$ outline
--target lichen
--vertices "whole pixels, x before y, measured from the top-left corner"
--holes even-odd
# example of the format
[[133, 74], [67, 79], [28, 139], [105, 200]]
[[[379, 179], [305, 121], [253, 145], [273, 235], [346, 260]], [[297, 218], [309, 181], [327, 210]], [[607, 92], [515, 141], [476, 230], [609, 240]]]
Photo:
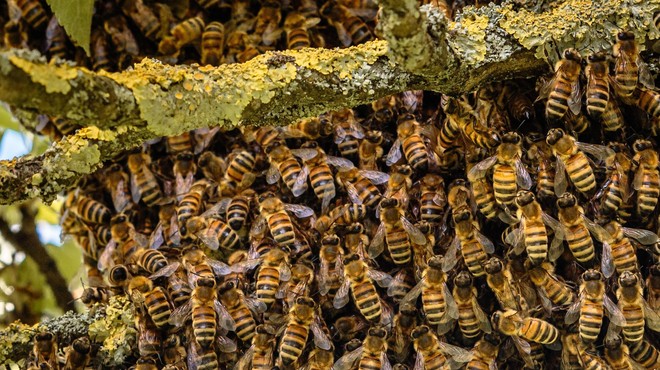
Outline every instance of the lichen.
[[122, 364], [128, 356], [132, 354], [136, 343], [137, 331], [134, 325], [134, 312], [133, 307], [129, 300], [124, 296], [112, 296], [109, 302], [105, 309], [105, 316], [96, 320], [89, 325], [89, 336], [91, 340], [102, 344], [99, 350], [105, 360], [103, 365], [108, 366], [117, 366]]
[[33, 335], [37, 332], [38, 325], [31, 326], [18, 322], [14, 322], [0, 332], [0, 363], [8, 363], [12, 358], [16, 358], [16, 351], [21, 347], [25, 348], [31, 343]]
[[462, 59], [472, 65], [476, 65], [483, 61], [486, 55], [486, 29], [489, 23], [489, 18], [483, 15], [479, 15], [475, 13], [462, 17], [459, 22], [450, 22], [448, 25], [448, 31], [453, 36], [447, 40], [450, 46], [457, 55], [461, 55]]
[[47, 93], [59, 93], [66, 94], [72, 89], [69, 80], [76, 78], [79, 72], [73, 68], [53, 68], [53, 65], [39, 63], [35, 63], [13, 55], [9, 57], [10, 62], [28, 74], [33, 82], [40, 84], [44, 87]]

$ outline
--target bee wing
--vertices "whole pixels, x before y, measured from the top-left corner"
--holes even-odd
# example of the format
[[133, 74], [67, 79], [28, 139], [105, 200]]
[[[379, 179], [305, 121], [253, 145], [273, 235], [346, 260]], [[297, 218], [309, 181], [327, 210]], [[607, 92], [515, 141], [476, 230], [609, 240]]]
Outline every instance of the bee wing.
[[214, 308], [218, 316], [218, 320], [221, 327], [229, 331], [235, 331], [236, 323], [222, 303], [221, 304], [218, 300], [214, 300], [213, 305], [214, 303]]
[[349, 295], [348, 295], [350, 287], [350, 281], [346, 277], [344, 281], [338, 290], [333, 300], [333, 308], [339, 309], [343, 307], [348, 303], [349, 299]]
[[632, 184], [634, 189], [638, 191], [642, 187], [644, 180], [644, 171], [640, 168], [639, 167], [635, 173]]
[[605, 278], [609, 278], [613, 275], [615, 270], [615, 266], [613, 262], [611, 245], [607, 242], [603, 242], [603, 247], [601, 263], [601, 270]]
[[280, 176], [279, 170], [278, 169], [276, 165], [271, 164], [266, 173], [266, 180], [268, 184], [274, 184], [279, 180]]
[[568, 106], [572, 113], [576, 115], [580, 114], [581, 109], [582, 97], [583, 93], [582, 89], [580, 85], [579, 78], [575, 78], [571, 85], [571, 92], [568, 99]]
[[476, 317], [479, 322], [480, 329], [485, 333], [491, 333], [492, 331], [490, 320], [481, 308], [475, 296], [473, 296], [472, 301], [472, 307]]
[[493, 242], [480, 232], [477, 230], [475, 230], [475, 234], [477, 239], [483, 248], [485, 252], [489, 254], [493, 254], [495, 251]]
[[392, 370], [392, 366], [387, 356], [386, 351], [382, 351], [384, 352], [381, 352], [381, 369], [384, 370]]
[[585, 225], [590, 232], [595, 236], [598, 241], [603, 242], [607, 239], [608, 234], [606, 230], [601, 226], [595, 222], [592, 221], [587, 218], [586, 215], [582, 215], [582, 220], [584, 221]]
[[302, 148], [300, 149], [291, 149], [291, 153], [296, 156], [306, 161], [316, 157], [319, 153], [317, 149], [307, 148]]
[[138, 204], [141, 198], [141, 192], [136, 177], [132, 172], [130, 175], [130, 183], [131, 195], [132, 199], [135, 204]]
[[382, 184], [387, 183], [389, 179], [389, 175], [386, 173], [380, 171], [368, 170], [360, 170], [360, 174], [369, 180], [375, 185], [379, 185]]
[[554, 185], [555, 195], [560, 196], [566, 192], [567, 184], [566, 172], [564, 162], [558, 155], [557, 157], [555, 171]]
[[472, 167], [468, 173], [468, 181], [473, 182], [484, 177], [486, 173], [497, 161], [497, 155], [495, 155], [485, 159], [478, 163], [473, 167]]
[[319, 317], [317, 314], [314, 320], [311, 324], [310, 327], [314, 337], [314, 342], [315, 346], [324, 350], [330, 350], [332, 347], [332, 341], [322, 329], [319, 321]]
[[281, 263], [279, 267], [280, 281], [289, 281], [291, 277], [291, 271], [288, 265], [288, 264], [284, 263]]
[[298, 175], [291, 189], [292, 193], [294, 197], [298, 197], [302, 195], [307, 189], [307, 179], [310, 171], [308, 166], [304, 165], [301, 171]]
[[180, 267], [180, 263], [178, 262], [173, 262], [162, 268], [153, 274], [148, 277], [152, 280], [154, 280], [161, 277], [168, 277], [174, 273]]
[[625, 236], [636, 240], [640, 243], [644, 245], [652, 245], [658, 242], [658, 235], [652, 232], [647, 230], [622, 227], [622, 230]]
[[541, 286], [537, 291], [539, 293], [538, 296], [540, 299], [543, 308], [549, 316], [552, 313], [553, 309], [553, 303], [549, 298], [547, 293], [544, 287]]
[[660, 332], [660, 316], [649, 304], [645, 299], [642, 299], [642, 304], [644, 311], [645, 318], [647, 326], [652, 330], [656, 332]]
[[517, 336], [513, 335], [511, 337], [515, 345], [520, 352], [526, 354], [530, 354], [531, 352], [531, 347], [529, 343], [523, 339]]
[[[416, 302], [423, 289], [424, 281], [425, 283], [425, 278], [422, 278], [402, 299], [399, 305], [401, 305], [405, 303], [409, 303], [413, 305], [415, 305]], [[389, 290], [388, 293], [389, 295]]]
[[565, 324], [570, 325], [578, 320], [578, 319], [580, 315], [580, 310], [582, 303], [584, 299], [584, 293], [581, 293], [577, 300], [569, 307], [566, 313], [565, 320], [564, 319]]
[[149, 248], [154, 249], [158, 249], [164, 242], [163, 230], [163, 226], [162, 222], [159, 222], [149, 238]]
[[180, 245], [181, 236], [180, 236], [178, 223], [177, 218], [175, 213], [171, 218], [170, 222], [169, 235], [170, 241], [175, 245]]
[[537, 99], [536, 99], [535, 103], [543, 99], [547, 99], [549, 95], [552, 90], [553, 85], [554, 86], [556, 79], [556, 75], [549, 80], [544, 83], [539, 90], [539, 94]]
[[133, 228], [132, 228], [130, 229], [129, 230], [129, 234], [134, 241], [142, 248], [148, 248], [149, 244], [148, 238], [144, 235], [138, 232]]
[[236, 370], [246, 370], [250, 369], [250, 365], [255, 352], [255, 345], [251, 345], [245, 352], [241, 357], [236, 364], [233, 369]]
[[349, 160], [345, 158], [327, 155], [326, 157], [327, 163], [337, 168], [342, 169], [349, 169], [355, 167], [355, 165]]
[[392, 283], [392, 277], [388, 274], [384, 272], [378, 270], [372, 269], [368, 269], [367, 274], [368, 277], [375, 281], [380, 287], [385, 288], [389, 287]]
[[423, 370], [425, 369], [425, 365], [423, 356], [422, 352], [418, 351], [416, 351], [416, 356], [415, 363], [413, 369], [414, 370]]
[[[100, 256], [97, 264], [97, 268], [102, 271], [111, 267], [114, 265], [114, 260], [113, 256], [116, 249], [117, 243], [113, 238], [106, 246]], [[92, 242], [93, 238], [89, 240]]]
[[397, 138], [387, 155], [386, 158], [386, 164], [387, 166], [391, 166], [396, 163], [400, 160], [402, 156], [401, 143], [400, 139]]
[[337, 32], [338, 38], [344, 47], [347, 47], [351, 45], [352, 41], [352, 39], [350, 35], [346, 29], [343, 25], [343, 24], [336, 22], [332, 23], [335, 27]]
[[176, 194], [184, 194], [188, 193], [194, 181], [194, 174], [190, 171], [184, 178], [181, 173], [177, 173], [175, 177], [175, 190]]
[[603, 296], [603, 304], [607, 314], [610, 319], [611, 323], [612, 323], [620, 327], [622, 327], [626, 324], [626, 320], [622, 312], [612, 300], [605, 294]]
[[351, 201], [352, 202], [356, 204], [360, 205], [363, 203], [358, 191], [352, 183], [348, 182], [344, 182], [344, 185], [348, 196]]
[[226, 263], [212, 259], [208, 258], [207, 257], [206, 261], [213, 270], [216, 275], [224, 276], [225, 275], [229, 274], [230, 272], [234, 272], [233, 270], [233, 266], [231, 267], [226, 264]]
[[516, 182], [521, 188], [526, 189], [531, 189], [533, 182], [527, 170], [521, 160], [518, 159], [514, 161], [514, 166], [516, 174]]
[[256, 315], [266, 312], [267, 308], [267, 305], [263, 302], [255, 298], [249, 297], [244, 297], [244, 302], [247, 307]]
[[236, 343], [231, 339], [223, 335], [220, 335], [216, 337], [216, 344], [219, 351], [225, 353], [232, 353], [236, 351], [237, 347]]
[[324, 296], [328, 294], [330, 288], [327, 283], [329, 279], [329, 264], [325, 261], [321, 259], [320, 269], [317, 275], [317, 280], [319, 289], [319, 293]]
[[186, 303], [173, 310], [169, 319], [170, 324], [176, 327], [182, 327], [190, 315], [192, 311], [192, 300], [188, 300]]
[[244, 273], [253, 269], [257, 267], [262, 261], [260, 258], [250, 258], [250, 259], [228, 266], [224, 264], [225, 267], [222, 272], [215, 272], [221, 275], [226, 275], [231, 272], [236, 273]]
[[365, 347], [361, 346], [356, 349], [343, 355], [332, 367], [332, 370], [349, 370], [353, 368], [355, 363], [362, 355], [364, 348]]
[[117, 184], [113, 191], [111, 192], [112, 196], [113, 204], [117, 212], [121, 212], [124, 210], [131, 200], [131, 199], [125, 191], [126, 187], [123, 178]]
[[458, 251], [460, 244], [460, 240], [457, 234], [454, 238], [447, 251], [442, 262], [442, 268], [443, 272], [447, 272], [453, 269], [458, 259]]
[[310, 217], [314, 215], [314, 210], [309, 207], [301, 205], [295, 204], [284, 204], [284, 209], [292, 213], [298, 218], [305, 218]]
[[201, 217], [206, 218], [217, 218], [222, 215], [226, 214], [228, 206], [231, 204], [232, 198], [223, 198], [215, 204], [209, 208], [203, 213], [202, 213]]
[[378, 228], [368, 247], [368, 253], [370, 258], [374, 259], [380, 255], [383, 252], [385, 244], [385, 227], [383, 223], [381, 223]]
[[426, 244], [427, 240], [425, 235], [404, 216], [400, 218], [403, 227], [408, 234], [411, 240], [415, 244], [422, 245]]
[[653, 76], [647, 64], [643, 62], [639, 57], [637, 61], [638, 67], [638, 80], [641, 84], [649, 89], [654, 89], [655, 87]]
[[446, 313], [448, 318], [455, 320], [459, 318], [459, 313], [457, 305], [451, 293], [445, 282], [442, 285], [443, 294], [445, 298], [447, 309]]
[[599, 161], [605, 161], [609, 157], [615, 154], [613, 150], [606, 146], [579, 142], [574, 142], [580, 150], [587, 154], [589, 154], [595, 158]]
[[470, 361], [473, 356], [472, 352], [460, 347], [444, 342], [439, 342], [440, 348], [442, 353], [443, 353], [447, 356], [452, 358], [455, 362], [465, 363]]

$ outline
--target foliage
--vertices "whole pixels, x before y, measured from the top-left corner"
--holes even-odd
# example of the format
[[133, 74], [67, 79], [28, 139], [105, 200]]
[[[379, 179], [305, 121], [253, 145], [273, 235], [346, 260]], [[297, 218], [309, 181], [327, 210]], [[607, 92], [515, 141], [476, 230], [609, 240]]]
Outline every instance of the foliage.
[[47, 0], [47, 1], [58, 20], [72, 40], [79, 46], [83, 48], [88, 55], [90, 55], [90, 37], [92, 21], [92, 17], [94, 9], [94, 0]]

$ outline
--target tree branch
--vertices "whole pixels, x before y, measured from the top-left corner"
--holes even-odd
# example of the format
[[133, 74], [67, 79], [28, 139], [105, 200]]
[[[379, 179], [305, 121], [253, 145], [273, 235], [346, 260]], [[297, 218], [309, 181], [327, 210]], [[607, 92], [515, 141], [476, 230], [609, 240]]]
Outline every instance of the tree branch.
[[70, 309], [73, 301], [73, 297], [68, 288], [68, 283], [60, 273], [55, 261], [46, 251], [36, 232], [36, 226], [33, 212], [28, 209], [29, 205], [22, 205], [20, 208], [22, 216], [22, 226], [20, 230], [16, 232], [12, 232], [8, 224], [4, 221], [0, 220], [0, 232], [6, 240], [12, 244], [17, 250], [21, 250], [36, 263], [39, 269], [44, 276], [54, 295], [57, 305], [65, 312]]
[[145, 60], [133, 69], [119, 73], [95, 73], [65, 64], [49, 64], [29, 53], [12, 51], [0, 53], [0, 99], [25, 113], [40, 111], [52, 115], [65, 114], [74, 123], [91, 128], [63, 140], [40, 157], [0, 162], [0, 203], [10, 203], [33, 197], [41, 197], [48, 201], [79, 176], [97, 170], [103, 161], [148, 139], [174, 135], [201, 127], [219, 126], [226, 130], [243, 125], [283, 125], [328, 111], [367, 103], [384, 96], [412, 89], [434, 90], [449, 94], [459, 94], [475, 90], [480, 85], [495, 80], [536, 76], [549, 70], [545, 55], [554, 56], [556, 51], [568, 47], [594, 51], [609, 48], [621, 29], [633, 30], [639, 40], [654, 39], [660, 36], [651, 19], [659, 0], [643, 2], [633, 5], [624, 0], [570, 1], [553, 3], [551, 8], [539, 13], [529, 9], [514, 9], [512, 4], [492, 5], [476, 9], [469, 7], [452, 23], [438, 9], [425, 5], [420, 13], [413, 7], [414, 1], [384, 0], [380, 27], [388, 41], [376, 41], [355, 47], [337, 50], [310, 49], [267, 53], [246, 63], [210, 67], [165, 65], [153, 60]]

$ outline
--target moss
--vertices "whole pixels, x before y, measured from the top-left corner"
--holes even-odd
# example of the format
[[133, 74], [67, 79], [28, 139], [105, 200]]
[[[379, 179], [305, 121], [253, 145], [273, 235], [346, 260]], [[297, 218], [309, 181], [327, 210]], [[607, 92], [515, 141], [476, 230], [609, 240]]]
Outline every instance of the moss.
[[134, 325], [134, 312], [133, 307], [129, 300], [124, 296], [112, 296], [109, 302], [105, 309], [105, 316], [96, 320], [89, 325], [89, 336], [92, 341], [102, 344], [99, 351], [104, 361], [103, 365], [108, 366], [117, 366], [123, 364], [126, 358], [132, 355], [136, 344], [137, 331]]
[[51, 65], [39, 63], [35, 63], [13, 55], [8, 58], [14, 65], [22, 70], [30, 76], [33, 82], [38, 83], [45, 87], [46, 93], [59, 93], [66, 94], [70, 91], [72, 87], [69, 80], [76, 78], [79, 72], [75, 69], [71, 68], [53, 68]]

